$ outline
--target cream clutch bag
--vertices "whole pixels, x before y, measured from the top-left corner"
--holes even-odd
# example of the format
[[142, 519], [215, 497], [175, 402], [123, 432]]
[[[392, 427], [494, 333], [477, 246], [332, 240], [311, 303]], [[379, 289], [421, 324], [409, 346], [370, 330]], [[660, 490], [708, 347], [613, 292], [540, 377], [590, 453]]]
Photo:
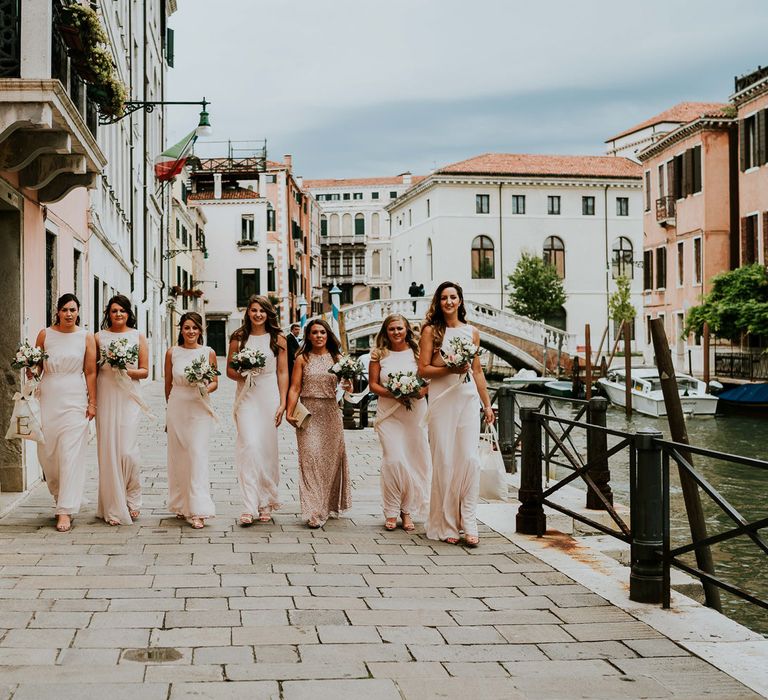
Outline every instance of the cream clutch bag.
[[292, 418], [296, 423], [297, 429], [301, 429], [306, 427], [310, 420], [312, 415], [306, 407], [301, 401], [298, 401], [294, 410]]

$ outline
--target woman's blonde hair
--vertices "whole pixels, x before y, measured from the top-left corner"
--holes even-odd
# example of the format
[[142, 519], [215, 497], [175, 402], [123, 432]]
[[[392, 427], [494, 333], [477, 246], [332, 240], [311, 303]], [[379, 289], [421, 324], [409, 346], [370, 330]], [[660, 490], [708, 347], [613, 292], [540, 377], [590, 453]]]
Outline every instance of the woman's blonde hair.
[[413, 352], [417, 360], [419, 356], [419, 348], [417, 339], [414, 331], [407, 318], [399, 314], [391, 314], [384, 319], [375, 341], [375, 347], [371, 354], [371, 360], [378, 361], [387, 355], [391, 350], [391, 343], [388, 336], [387, 330], [389, 325], [393, 322], [399, 320], [403, 322], [406, 330], [406, 334], [405, 341], [407, 345]]

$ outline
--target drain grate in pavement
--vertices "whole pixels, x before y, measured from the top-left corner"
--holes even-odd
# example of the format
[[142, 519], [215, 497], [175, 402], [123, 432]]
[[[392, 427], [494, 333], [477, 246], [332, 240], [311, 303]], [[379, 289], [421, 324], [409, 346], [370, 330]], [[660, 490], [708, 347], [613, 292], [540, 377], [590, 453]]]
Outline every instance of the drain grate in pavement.
[[123, 656], [124, 659], [139, 662], [165, 662], [176, 661], [182, 658], [182, 654], [177, 649], [168, 647], [155, 647], [151, 648], [133, 649], [126, 650]]

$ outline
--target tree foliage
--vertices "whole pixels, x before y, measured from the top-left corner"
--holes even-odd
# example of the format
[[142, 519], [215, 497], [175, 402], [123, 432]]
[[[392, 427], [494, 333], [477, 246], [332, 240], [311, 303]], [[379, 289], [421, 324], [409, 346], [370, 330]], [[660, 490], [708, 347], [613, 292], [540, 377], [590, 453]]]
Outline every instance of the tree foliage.
[[687, 312], [684, 336], [691, 333], [702, 334], [704, 322], [708, 323], [711, 331], [720, 338], [736, 341], [740, 340], [743, 334], [768, 337], [768, 269], [760, 264], [757, 263], [717, 275], [712, 281], [712, 289], [701, 305], [693, 307]]
[[610, 318], [619, 322], [630, 322], [636, 315], [636, 310], [631, 301], [631, 284], [629, 279], [624, 276], [619, 276], [616, 281], [616, 290], [609, 298], [609, 310]]
[[558, 275], [555, 267], [546, 263], [540, 257], [524, 252], [515, 269], [508, 277], [510, 289], [508, 307], [515, 313], [540, 321], [558, 312], [565, 303], [566, 299], [562, 281]]

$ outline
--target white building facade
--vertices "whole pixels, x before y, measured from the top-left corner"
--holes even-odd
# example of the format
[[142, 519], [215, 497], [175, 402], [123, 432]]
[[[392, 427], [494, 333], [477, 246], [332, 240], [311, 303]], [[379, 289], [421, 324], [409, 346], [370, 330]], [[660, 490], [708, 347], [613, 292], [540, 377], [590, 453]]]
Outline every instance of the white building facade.
[[329, 291], [336, 283], [341, 290], [341, 304], [345, 305], [376, 299], [391, 298], [392, 263], [389, 214], [386, 207], [421, 178], [406, 173], [395, 177], [322, 180], [306, 180], [303, 185], [316, 199], [320, 208], [320, 242], [322, 257], [321, 275], [324, 305], [327, 311], [330, 305]]
[[[615, 279], [621, 274], [631, 279], [632, 302], [639, 313], [642, 308], [642, 188], [640, 167], [629, 159], [603, 156], [552, 156], [489, 154], [441, 168], [413, 187], [387, 207], [391, 219], [393, 272], [392, 297], [405, 298], [412, 282], [423, 284], [428, 297], [443, 280], [455, 281], [463, 287], [466, 298], [498, 308], [507, 308], [509, 299], [508, 278], [524, 252], [541, 256], [557, 268], [564, 282], [567, 300], [560, 314], [546, 320], [574, 335], [578, 346], [584, 345], [585, 324], [590, 324], [593, 350], [608, 322], [608, 296], [616, 290]], [[612, 323], [608, 336], [613, 339], [615, 332]]]

